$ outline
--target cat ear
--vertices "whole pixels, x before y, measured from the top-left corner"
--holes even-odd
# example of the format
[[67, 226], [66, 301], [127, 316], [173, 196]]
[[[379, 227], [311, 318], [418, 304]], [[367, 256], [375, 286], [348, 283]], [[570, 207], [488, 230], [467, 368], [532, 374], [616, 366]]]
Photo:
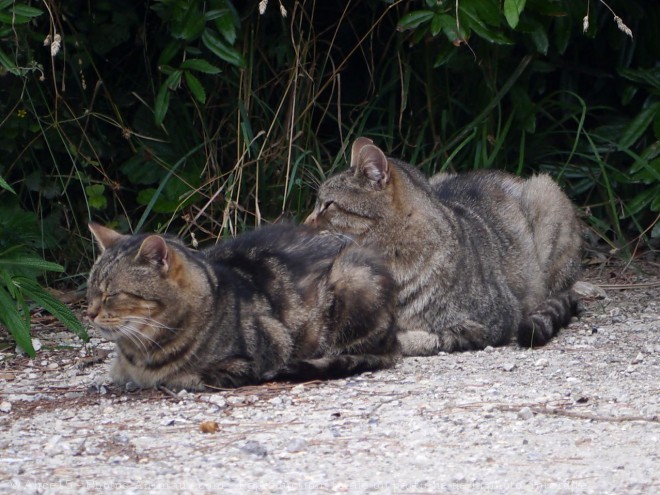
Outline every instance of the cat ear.
[[125, 236], [111, 229], [98, 224], [92, 222], [88, 224], [90, 230], [97, 242], [97, 243], [102, 252], [103, 251], [113, 246], [114, 244]]
[[372, 184], [379, 190], [389, 183], [391, 176], [388, 161], [384, 153], [376, 145], [369, 144], [362, 147], [358, 157], [356, 173], [360, 173], [367, 177]]
[[166, 241], [163, 237], [156, 235], [150, 235], [143, 241], [136, 257], [147, 261], [155, 265], [162, 267], [163, 272], [167, 271], [169, 267], [170, 255]]
[[353, 142], [351, 150], [351, 155], [350, 168], [354, 169], [358, 166], [358, 162], [361, 150], [364, 146], [373, 144], [373, 141], [371, 139], [364, 137], [359, 137]]

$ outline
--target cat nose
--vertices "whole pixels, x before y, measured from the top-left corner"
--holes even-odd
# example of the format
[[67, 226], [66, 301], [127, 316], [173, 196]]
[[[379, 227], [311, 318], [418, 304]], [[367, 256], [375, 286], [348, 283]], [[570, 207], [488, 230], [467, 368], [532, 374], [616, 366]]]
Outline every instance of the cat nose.
[[98, 308], [92, 307], [91, 306], [87, 309], [86, 314], [86, 315], [90, 320], [94, 320], [97, 317], [99, 312]]

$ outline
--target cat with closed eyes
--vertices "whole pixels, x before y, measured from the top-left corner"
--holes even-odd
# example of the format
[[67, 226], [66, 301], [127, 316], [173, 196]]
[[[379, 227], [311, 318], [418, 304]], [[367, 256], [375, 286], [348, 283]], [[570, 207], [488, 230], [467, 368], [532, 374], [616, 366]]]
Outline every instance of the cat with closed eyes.
[[96, 224], [89, 224], [101, 252], [90, 273], [88, 284], [88, 318], [103, 337], [116, 343], [117, 357], [111, 369], [111, 378], [118, 385], [132, 382], [141, 387], [165, 386], [173, 389], [206, 390], [254, 384], [273, 379], [301, 380], [334, 378], [392, 366], [399, 352], [395, 320], [396, 294], [393, 281], [380, 256], [371, 250], [355, 246], [338, 236], [322, 235], [307, 227], [280, 225], [260, 228], [202, 251], [191, 250], [176, 238], [163, 235], [125, 235]]
[[541, 174], [525, 179], [496, 171], [479, 171], [462, 174], [441, 173], [429, 179], [411, 165], [386, 156], [369, 138], [358, 138], [353, 144], [349, 168], [323, 182], [319, 189], [315, 208], [305, 222], [319, 229], [350, 236], [360, 245], [373, 248], [384, 256], [397, 286], [399, 338], [404, 355], [426, 355], [504, 345], [515, 336], [522, 347], [539, 346], [548, 342], [577, 312], [577, 296], [570, 290], [580, 271], [582, 236], [581, 227], [571, 202], [549, 175]]

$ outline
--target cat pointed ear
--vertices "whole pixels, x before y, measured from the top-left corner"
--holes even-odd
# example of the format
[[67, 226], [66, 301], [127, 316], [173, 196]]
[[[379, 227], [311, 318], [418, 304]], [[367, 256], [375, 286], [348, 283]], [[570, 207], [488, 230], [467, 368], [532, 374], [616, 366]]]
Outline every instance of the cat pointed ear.
[[170, 256], [169, 249], [164, 238], [158, 235], [151, 235], [143, 240], [137, 255], [135, 259], [142, 259], [148, 262], [161, 267], [165, 273], [169, 268]]
[[102, 252], [111, 247], [118, 241], [125, 236], [109, 228], [103, 226], [94, 222], [87, 224], [97, 243]]
[[358, 159], [356, 173], [361, 173], [369, 180], [376, 189], [381, 189], [389, 183], [391, 177], [389, 165], [387, 158], [381, 149], [371, 143], [361, 148]]
[[351, 155], [350, 168], [355, 169], [358, 165], [359, 158], [362, 148], [367, 145], [373, 145], [373, 141], [371, 139], [364, 137], [359, 137], [353, 142], [351, 150]]

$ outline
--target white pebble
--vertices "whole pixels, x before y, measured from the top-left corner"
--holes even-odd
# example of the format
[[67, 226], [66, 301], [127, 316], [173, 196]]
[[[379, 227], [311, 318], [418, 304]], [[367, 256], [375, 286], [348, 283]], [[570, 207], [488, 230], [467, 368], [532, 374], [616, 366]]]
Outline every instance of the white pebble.
[[515, 363], [513, 362], [507, 362], [502, 365], [502, 369], [505, 371], [510, 372], [514, 370], [517, 367]]

